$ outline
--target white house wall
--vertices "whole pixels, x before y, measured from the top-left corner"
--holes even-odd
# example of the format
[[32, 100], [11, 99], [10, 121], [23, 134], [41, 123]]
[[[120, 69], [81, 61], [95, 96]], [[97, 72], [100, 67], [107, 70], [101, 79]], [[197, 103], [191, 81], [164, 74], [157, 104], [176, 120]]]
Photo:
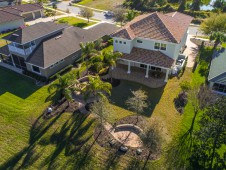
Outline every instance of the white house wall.
[[[182, 46], [185, 45], [187, 37], [187, 31], [179, 44], [167, 42], [165, 41], [156, 40], [140, 38], [136, 38], [132, 40], [128, 40], [120, 38], [114, 37], [113, 36], [114, 41], [113, 46], [114, 44], [114, 51], [118, 51], [120, 52], [129, 54], [131, 51], [133, 47], [141, 48], [151, 50], [155, 50], [154, 47], [154, 46], [156, 42], [164, 44], [167, 44], [166, 49], [167, 50], [158, 50], [160, 51], [166, 55], [176, 60], [180, 51]], [[137, 40], [143, 41], [141, 42], [143, 43], [138, 43]], [[117, 40], [118, 42], [117, 44], [116, 42]], [[120, 41], [123, 43], [119, 43]], [[126, 43], [125, 45], [124, 43], [125, 41]]]
[[[131, 40], [129, 40], [118, 38], [114, 38], [114, 39], [113, 43], [114, 51], [116, 51], [129, 54], [131, 52], [133, 45]], [[117, 43], [115, 42], [118, 41]], [[122, 43], [119, 42], [121, 41]], [[123, 43], [125, 42], [126, 44]]]
[[17, 20], [9, 22], [1, 23], [0, 26], [0, 32], [9, 30], [17, 28], [19, 28], [19, 27], [24, 25], [24, 21], [22, 18], [21, 20]]

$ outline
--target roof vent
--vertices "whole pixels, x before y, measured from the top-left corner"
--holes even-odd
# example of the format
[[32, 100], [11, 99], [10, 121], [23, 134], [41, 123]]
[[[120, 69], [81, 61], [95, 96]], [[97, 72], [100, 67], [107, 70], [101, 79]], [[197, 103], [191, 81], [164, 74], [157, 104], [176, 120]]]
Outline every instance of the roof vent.
[[59, 39], [60, 37], [61, 39], [61, 36], [57, 36], [56, 38], [55, 36], [55, 40]]

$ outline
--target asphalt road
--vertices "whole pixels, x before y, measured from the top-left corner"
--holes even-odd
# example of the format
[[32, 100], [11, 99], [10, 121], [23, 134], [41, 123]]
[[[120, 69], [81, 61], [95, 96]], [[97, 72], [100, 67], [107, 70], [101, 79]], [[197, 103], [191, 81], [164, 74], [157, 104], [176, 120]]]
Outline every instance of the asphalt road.
[[[73, 6], [69, 6], [69, 3], [71, 2], [66, 1], [68, 2], [63, 1], [58, 3], [57, 4], [57, 8], [66, 11], [64, 10], [69, 9], [70, 13], [75, 13], [73, 14], [78, 15], [80, 11], [80, 8], [78, 7]], [[100, 12], [94, 11], [94, 15], [93, 18], [103, 21], [111, 22], [112, 23], [114, 22], [112, 18], [107, 18], [105, 17], [103, 12]], [[189, 29], [189, 35], [196, 35], [196, 34], [200, 36], [203, 34], [198, 30], [198, 26], [190, 26]]]
[[[66, 1], [68, 2], [63, 1], [58, 3], [57, 4], [57, 8], [66, 11], [64, 10], [69, 9], [70, 13], [75, 13], [73, 14], [78, 15], [80, 11], [80, 8], [78, 7], [73, 6], [69, 6], [69, 3], [71, 2]], [[109, 22], [113, 22], [112, 18], [107, 18], [105, 17], [103, 12], [97, 12], [95, 11], [93, 12], [94, 14], [93, 18], [103, 21]]]

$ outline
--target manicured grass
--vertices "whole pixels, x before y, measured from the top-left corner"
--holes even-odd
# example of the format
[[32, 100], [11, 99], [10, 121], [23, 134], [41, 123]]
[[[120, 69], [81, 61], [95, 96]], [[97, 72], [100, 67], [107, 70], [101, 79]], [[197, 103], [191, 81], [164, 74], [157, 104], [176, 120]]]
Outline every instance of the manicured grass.
[[[0, 129], [0, 161], [2, 165], [0, 169], [14, 168], [43, 169], [105, 169], [129, 169], [134, 163], [134, 159], [126, 155], [117, 156], [94, 143], [93, 133], [94, 129], [98, 122], [93, 115], [87, 117], [78, 113], [63, 113], [62, 115], [54, 117], [48, 120], [43, 120], [41, 115], [43, 111], [51, 102], [45, 100], [49, 95], [47, 90], [48, 86], [41, 87], [37, 87], [32, 80], [23, 77], [13, 72], [0, 68]], [[201, 63], [193, 74], [191, 68], [186, 68], [183, 75], [179, 80], [177, 77], [171, 78], [163, 89], [160, 100], [156, 103], [154, 108], [148, 114], [152, 117], [145, 117], [148, 122], [147, 127], [152, 123], [158, 123], [161, 130], [161, 134], [163, 138], [163, 144], [162, 155], [159, 160], [153, 161], [149, 161], [147, 165], [147, 169], [165, 169], [166, 152], [169, 146], [170, 142], [174, 140], [174, 136], [181, 133], [181, 129], [187, 129], [191, 123], [192, 117], [192, 107], [190, 103], [186, 106], [184, 114], [180, 115], [176, 110], [174, 106], [174, 100], [180, 91], [179, 84], [183, 81], [190, 81], [195, 84], [199, 84], [205, 81], [205, 77], [200, 70], [202, 67]], [[112, 105], [114, 113], [108, 116], [108, 122], [112, 123], [126, 116], [135, 114], [116, 105]], [[138, 165], [142, 167], [143, 161]]]
[[226, 48], [226, 43], [222, 43], [222, 47]]
[[99, 9], [104, 10], [111, 10], [116, 7], [122, 5], [124, 1], [122, 0], [97, 0], [99, 1], [93, 0], [82, 0], [82, 1], [78, 3], [78, 4], [90, 7]]
[[58, 19], [58, 21], [56, 22], [61, 23], [67, 23], [69, 25], [78, 27], [82, 28], [93, 25], [94, 24], [96, 23], [94, 22], [89, 22], [89, 24], [86, 20], [78, 19], [80, 18], [70, 17], [66, 17]]

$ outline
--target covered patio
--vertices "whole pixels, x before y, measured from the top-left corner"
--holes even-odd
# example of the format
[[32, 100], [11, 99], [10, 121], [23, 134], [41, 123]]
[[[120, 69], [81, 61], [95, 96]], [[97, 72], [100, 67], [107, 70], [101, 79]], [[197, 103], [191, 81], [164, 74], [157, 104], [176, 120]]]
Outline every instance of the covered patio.
[[130, 70], [133, 74], [127, 74], [128, 68], [128, 66], [121, 64], [117, 64], [117, 67], [112, 70], [111, 70], [109, 75], [113, 77], [111, 78], [126, 80], [136, 82], [144, 85], [151, 88], [157, 88], [162, 87], [167, 83], [165, 82], [164, 81], [165, 75], [163, 72], [163, 77], [157, 78], [155, 78], [150, 75], [149, 77], [145, 77], [145, 70], [140, 68], [135, 67], [131, 67]]
[[[141, 83], [149, 87], [155, 88], [159, 87], [164, 86], [167, 81], [168, 81], [168, 77], [171, 72], [171, 69], [175, 62], [175, 60], [171, 58], [159, 51], [156, 51], [139, 48], [133, 48], [130, 54], [124, 54], [123, 56], [118, 59], [118, 62], [117, 67], [112, 70], [112, 76], [115, 78], [128, 80]], [[157, 73], [161, 75], [160, 77], [152, 76], [151, 77], [151, 73]]]

